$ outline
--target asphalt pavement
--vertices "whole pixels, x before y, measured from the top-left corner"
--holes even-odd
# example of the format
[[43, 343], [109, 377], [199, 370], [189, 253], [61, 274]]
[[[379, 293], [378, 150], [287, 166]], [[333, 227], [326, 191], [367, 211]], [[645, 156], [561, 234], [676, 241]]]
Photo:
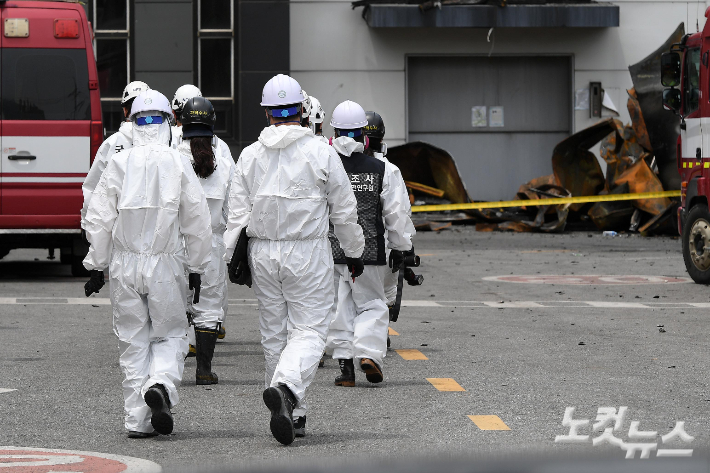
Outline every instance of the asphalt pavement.
[[[373, 386], [358, 372], [356, 388], [336, 387], [337, 363], [329, 359], [309, 389], [307, 436], [284, 448], [273, 439], [268, 429], [269, 413], [260, 400], [265, 381], [256, 302], [251, 289], [231, 286], [226, 339], [218, 343], [213, 366], [221, 381], [213, 387], [194, 386], [195, 359], [188, 359], [175, 417], [175, 434], [144, 440], [127, 439], [123, 427], [122, 378], [107, 289], [89, 300], [83, 296], [84, 279], [71, 278], [69, 267], [48, 259], [45, 250], [14, 250], [0, 264], [0, 445], [95, 452], [151, 460], [169, 471], [202, 471], [215, 467], [244, 468], [296, 468], [324, 462], [346, 465], [364, 461], [446, 458], [490, 460], [510, 458], [571, 457], [623, 459], [632, 449], [637, 463], [645, 448], [651, 462], [661, 455], [706, 458], [710, 452], [708, 366], [710, 289], [687, 281], [679, 238], [630, 236], [604, 237], [598, 231], [557, 235], [478, 233], [468, 226], [416, 235], [415, 248], [422, 258], [423, 287], [404, 287], [404, 304], [384, 367], [385, 382]], [[599, 422], [607, 412], [623, 413], [609, 423]], [[667, 438], [680, 421], [685, 434]], [[576, 410], [563, 426], [566, 409]], [[571, 424], [579, 425], [570, 444]]]

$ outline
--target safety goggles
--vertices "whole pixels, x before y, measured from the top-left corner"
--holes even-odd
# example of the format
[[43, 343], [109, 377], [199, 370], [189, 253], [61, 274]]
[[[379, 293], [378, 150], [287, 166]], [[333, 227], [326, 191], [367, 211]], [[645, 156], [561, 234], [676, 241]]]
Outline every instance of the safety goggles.
[[147, 116], [143, 117], [138, 117], [136, 120], [136, 124], [139, 125], [160, 124], [164, 123], [163, 122], [163, 117], [161, 116]]
[[362, 135], [363, 134], [362, 129], [357, 129], [353, 130], [337, 130], [338, 134], [338, 136], [346, 136], [352, 138], [358, 137]]
[[293, 116], [299, 114], [299, 108], [296, 106], [292, 107], [284, 108], [273, 108], [268, 111], [273, 117], [282, 118]]

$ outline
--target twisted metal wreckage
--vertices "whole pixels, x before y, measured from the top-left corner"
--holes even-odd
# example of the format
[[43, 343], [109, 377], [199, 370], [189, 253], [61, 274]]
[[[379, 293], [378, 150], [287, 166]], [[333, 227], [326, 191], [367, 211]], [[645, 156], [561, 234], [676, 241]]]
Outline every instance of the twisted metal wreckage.
[[[660, 73], [660, 55], [680, 40], [684, 33], [684, 25], [680, 24], [676, 30], [660, 48], [638, 63], [629, 67], [634, 87], [628, 91], [627, 106], [632, 123], [624, 125], [619, 119], [607, 118], [565, 139], [554, 148], [552, 155], [552, 174], [534, 179], [520, 187], [515, 200], [529, 200], [598, 195], [660, 192], [680, 189], [680, 181], [677, 169], [675, 145], [679, 132], [679, 118], [662, 109]], [[550, 205], [415, 213], [413, 219], [418, 230], [440, 230], [455, 224], [475, 224], [478, 231], [561, 232], [569, 225], [581, 228], [595, 227], [601, 230], [637, 231], [643, 234], [678, 234], [674, 217], [679, 204], [679, 198], [658, 198]], [[390, 149], [388, 159], [401, 168], [415, 211], [417, 205], [463, 203], [472, 202], [458, 171], [453, 157], [444, 150], [424, 142], [411, 142]], [[588, 150], [600, 141], [600, 156], [606, 163], [606, 176], [596, 156]]]

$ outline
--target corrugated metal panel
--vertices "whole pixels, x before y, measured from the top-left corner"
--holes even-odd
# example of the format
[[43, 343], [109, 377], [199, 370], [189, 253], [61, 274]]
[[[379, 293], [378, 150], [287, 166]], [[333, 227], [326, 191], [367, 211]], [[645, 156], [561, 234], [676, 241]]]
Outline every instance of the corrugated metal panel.
[[[504, 200], [512, 198], [520, 185], [530, 179], [551, 173], [551, 156], [555, 145], [570, 134], [572, 127], [571, 59], [567, 57], [409, 57], [408, 62], [408, 122], [409, 139], [428, 142], [447, 150], [456, 160], [471, 197], [476, 200]], [[472, 110], [473, 106], [486, 106], [488, 122], [491, 107], [503, 107], [503, 127], [472, 127]]]

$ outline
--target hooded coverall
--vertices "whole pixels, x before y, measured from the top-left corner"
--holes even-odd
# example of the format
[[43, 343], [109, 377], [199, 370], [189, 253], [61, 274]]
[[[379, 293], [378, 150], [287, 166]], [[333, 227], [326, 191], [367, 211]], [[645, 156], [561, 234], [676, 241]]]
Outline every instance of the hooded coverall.
[[114, 154], [93, 193], [86, 215], [86, 230], [91, 246], [83, 265], [89, 270], [103, 270], [109, 266], [109, 285], [114, 331], [119, 339], [120, 365], [124, 374], [125, 426], [128, 431], [152, 432], [151, 411], [144, 401], [145, 392], [156, 383], [165, 386], [172, 407], [178, 403], [177, 386], [182, 378], [185, 356], [188, 349], [187, 337], [185, 264], [191, 273], [203, 273], [209, 262], [211, 246], [210, 216], [207, 201], [189, 160], [167, 146], [171, 134], [167, 120], [161, 124], [133, 126], [133, 149]]
[[347, 257], [361, 257], [364, 246], [363, 230], [357, 223], [356, 200], [340, 159], [333, 149], [316, 138], [310, 129], [298, 126], [282, 125], [266, 127], [261, 133], [257, 142], [244, 149], [237, 163], [237, 171], [230, 190], [228, 223], [225, 237], [227, 261], [231, 258], [241, 229], [246, 225], [249, 238], [249, 264], [260, 311], [260, 326], [265, 357], [265, 387], [287, 385], [297, 401], [294, 417], [305, 416], [304, 398], [308, 387], [314, 378], [325, 344], [334, 292], [332, 280], [333, 262], [328, 233], [330, 221]]

